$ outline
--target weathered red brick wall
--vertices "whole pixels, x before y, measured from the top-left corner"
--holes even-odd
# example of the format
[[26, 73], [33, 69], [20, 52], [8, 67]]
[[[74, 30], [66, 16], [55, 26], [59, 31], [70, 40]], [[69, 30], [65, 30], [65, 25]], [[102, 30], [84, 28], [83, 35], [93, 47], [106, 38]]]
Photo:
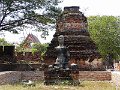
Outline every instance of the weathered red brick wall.
[[15, 71], [8, 71], [4, 72], [0, 72], [0, 85], [7, 84], [12, 84], [18, 82], [20, 82], [21, 78], [21, 72]]
[[[0, 72], [0, 84], [9, 84], [19, 82], [22, 80], [28, 80], [39, 81], [43, 81], [44, 79], [44, 71], [9, 71], [7, 72]], [[73, 75], [74, 79], [79, 78], [80, 81], [84, 80], [91, 81], [107, 81], [111, 80], [111, 72], [105, 71], [80, 71], [78, 72], [80, 73], [76, 74]], [[118, 77], [120, 76], [119, 74]], [[114, 81], [114, 78], [113, 79]]]
[[56, 59], [54, 58], [45, 58], [44, 63], [47, 65], [53, 65], [55, 63]]
[[44, 71], [7, 71], [5, 72], [0, 72], [0, 85], [7, 84], [13, 84], [19, 82], [21, 82], [21, 80], [26, 80], [39, 81], [43, 81], [44, 79]]
[[39, 52], [37, 52], [33, 54], [31, 53], [33, 52], [24, 52], [26, 53], [21, 52], [17, 52], [16, 55], [16, 57], [18, 61], [21, 60], [36, 61], [38, 61], [42, 58], [41, 57]]
[[110, 81], [111, 79], [111, 72], [105, 71], [79, 71], [79, 79], [81, 80], [94, 81]]
[[[111, 72], [105, 71], [79, 71], [79, 74], [74, 75], [75, 77], [79, 77], [79, 80], [95, 81], [110, 81], [111, 79]], [[30, 71], [23, 71], [22, 74], [22, 79], [33, 80], [43, 80], [44, 78], [44, 72], [42, 71], [36, 71], [38, 72]]]
[[44, 79], [44, 71], [22, 71], [21, 74], [21, 79], [24, 80], [28, 80], [39, 81], [43, 81]]

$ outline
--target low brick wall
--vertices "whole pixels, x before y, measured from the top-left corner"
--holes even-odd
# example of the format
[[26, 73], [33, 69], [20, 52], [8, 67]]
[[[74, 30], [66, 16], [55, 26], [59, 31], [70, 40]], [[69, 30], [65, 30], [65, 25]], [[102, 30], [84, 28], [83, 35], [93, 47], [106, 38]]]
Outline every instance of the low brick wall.
[[[7, 71], [5, 72], [0, 72], [0, 85], [3, 84], [10, 84], [14, 83], [19, 82], [22, 80], [28, 80], [39, 81], [43, 81], [44, 79], [44, 71]], [[78, 73], [77, 75], [79, 79], [80, 80], [95, 81], [102, 81], [111, 80], [111, 72], [105, 71], [79, 71], [79, 75]]]
[[21, 74], [22, 78], [20, 79], [24, 80], [28, 80], [39, 81], [37, 80], [42, 81], [44, 80], [44, 71], [22, 71]]
[[111, 72], [105, 71], [79, 71], [79, 79], [81, 80], [94, 81], [110, 81], [111, 79]]
[[0, 72], [0, 82], [1, 86], [3, 84], [10, 84], [18, 82], [21, 80], [21, 72], [15, 71], [6, 71], [4, 72]]
[[39, 81], [37, 80], [42, 81], [44, 80], [44, 72], [42, 71], [6, 71], [4, 72], [0, 72], [0, 85], [5, 84], [12, 84], [18, 82], [20, 82], [22, 80], [28, 80]]

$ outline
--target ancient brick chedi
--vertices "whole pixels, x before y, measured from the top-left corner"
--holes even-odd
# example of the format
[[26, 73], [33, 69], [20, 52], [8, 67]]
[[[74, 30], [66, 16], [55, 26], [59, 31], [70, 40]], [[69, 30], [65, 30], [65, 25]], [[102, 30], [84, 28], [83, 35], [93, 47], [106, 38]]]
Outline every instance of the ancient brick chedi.
[[45, 63], [49, 65], [54, 63], [57, 57], [56, 51], [55, 48], [56, 47], [58, 46], [58, 36], [63, 35], [65, 39], [64, 41], [64, 45], [66, 46], [69, 53], [70, 54], [69, 59], [69, 64], [74, 63], [78, 64], [79, 67], [81, 63], [81, 61], [83, 65], [85, 60], [86, 62], [86, 60], [90, 62], [92, 62], [94, 59], [99, 57], [99, 53], [95, 50], [97, 49], [94, 42], [91, 40], [90, 35], [87, 29], [88, 24], [87, 23], [87, 19], [82, 12], [79, 11], [79, 7], [77, 6], [73, 6], [71, 7], [64, 7], [64, 10], [60, 17], [58, 19], [56, 25], [56, 34], [55, 32], [54, 37], [49, 45], [48, 49], [47, 47], [47, 52], [45, 54]]

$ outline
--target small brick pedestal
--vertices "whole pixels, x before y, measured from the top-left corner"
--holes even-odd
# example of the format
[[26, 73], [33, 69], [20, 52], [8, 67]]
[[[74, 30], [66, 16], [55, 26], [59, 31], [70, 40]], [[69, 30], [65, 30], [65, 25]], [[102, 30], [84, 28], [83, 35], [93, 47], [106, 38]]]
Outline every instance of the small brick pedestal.
[[45, 85], [55, 84], [59, 84], [63, 81], [67, 80], [71, 80], [70, 74], [70, 70], [49, 70], [44, 72], [45, 78]]
[[80, 84], [79, 81], [79, 76], [78, 78], [79, 74], [79, 71], [66, 70], [62, 69], [64, 70], [54, 70], [46, 71], [44, 72], [45, 78], [44, 77], [45, 81], [44, 84], [46, 85], [50, 85], [53, 84], [51, 85], [56, 84], [58, 85], [59, 84], [63, 84], [63, 83], [72, 85], [76, 85]]

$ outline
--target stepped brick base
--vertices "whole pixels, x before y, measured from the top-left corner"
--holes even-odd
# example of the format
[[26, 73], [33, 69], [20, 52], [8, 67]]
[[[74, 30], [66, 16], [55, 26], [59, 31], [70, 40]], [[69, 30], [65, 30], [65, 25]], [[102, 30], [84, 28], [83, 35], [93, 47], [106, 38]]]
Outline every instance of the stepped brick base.
[[[8, 71], [4, 72], [0, 72], [0, 85], [3, 84], [9, 84], [19, 82], [22, 80], [28, 80], [39, 81], [43, 81], [44, 79], [44, 71]], [[82, 80], [89, 81], [110, 81], [111, 79], [111, 72], [105, 71], [79, 71], [79, 73], [76, 73], [72, 72], [71, 75], [72, 73], [72, 78], [74, 78], [74, 80], [79, 79], [81, 82]]]

